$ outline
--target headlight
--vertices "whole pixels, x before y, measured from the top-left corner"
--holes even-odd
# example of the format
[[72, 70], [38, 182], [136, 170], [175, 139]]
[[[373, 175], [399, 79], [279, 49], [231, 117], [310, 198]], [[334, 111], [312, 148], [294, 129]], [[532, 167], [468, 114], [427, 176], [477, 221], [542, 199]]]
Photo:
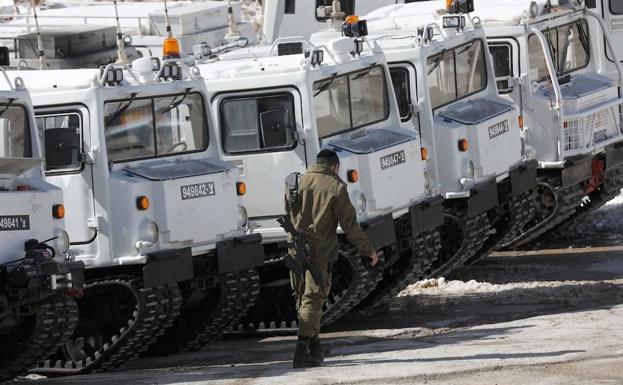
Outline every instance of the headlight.
[[356, 199], [354, 203], [354, 205], [358, 214], [362, 214], [365, 213], [367, 206], [367, 201], [364, 193], [363, 192], [359, 192]]
[[248, 214], [246, 208], [243, 206], [239, 206], [237, 222], [238, 227], [241, 229], [245, 229], [248, 225]]
[[147, 235], [148, 239], [147, 240], [153, 244], [157, 243], [159, 239], [159, 230], [158, 226], [156, 222], [151, 221], [148, 223], [147, 230]]
[[70, 245], [70, 240], [67, 232], [65, 231], [60, 231], [57, 237], [54, 241], [54, 247], [58, 253], [62, 254], [66, 254], [68, 252]]

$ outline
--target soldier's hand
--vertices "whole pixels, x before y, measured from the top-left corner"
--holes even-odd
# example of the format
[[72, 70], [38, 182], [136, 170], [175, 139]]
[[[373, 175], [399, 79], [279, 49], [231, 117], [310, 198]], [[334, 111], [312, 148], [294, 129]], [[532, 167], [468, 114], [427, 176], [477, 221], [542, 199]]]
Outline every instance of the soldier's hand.
[[371, 261], [370, 264], [372, 267], [376, 265], [378, 261], [378, 257], [376, 251], [375, 252], [374, 250], [370, 256]]

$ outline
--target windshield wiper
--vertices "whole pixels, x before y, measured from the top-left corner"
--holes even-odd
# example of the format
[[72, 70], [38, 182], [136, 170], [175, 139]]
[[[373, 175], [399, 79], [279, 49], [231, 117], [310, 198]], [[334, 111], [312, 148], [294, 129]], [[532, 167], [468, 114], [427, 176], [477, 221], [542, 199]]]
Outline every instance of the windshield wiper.
[[557, 53], [557, 49], [554, 45], [551, 39], [550, 31], [549, 27], [544, 34], [546, 38], [551, 52], [552, 58], [553, 59], [555, 59], [556, 69], [556, 71], [558, 71], [558, 67], [560, 67], [559, 59]]
[[318, 87], [317, 91], [315, 92], [313, 96], [315, 97], [326, 90], [334, 81], [337, 77], [338, 73], [334, 73], [330, 79], [326, 81], [327, 82]]
[[105, 125], [108, 125], [118, 118], [120, 115], [127, 111], [127, 110], [134, 101], [138, 93], [132, 93], [129, 100], [128, 101], [125, 105], [120, 105], [116, 111], [105, 120]]
[[473, 46], [475, 42], [473, 40], [471, 43], [467, 45], [462, 49], [454, 54], [456, 55], [457, 56], [458, 56], [471, 49]]
[[376, 64], [373, 64], [368, 68], [356, 74], [353, 78], [353, 80], [356, 80], [364, 76], [369, 74], [375, 67]]
[[16, 99], [14, 98], [9, 98], [9, 99], [8, 103], [7, 103], [5, 108], [0, 111], [0, 116], [1, 116], [9, 109]]
[[432, 63], [431, 68], [428, 69], [427, 74], [428, 75], [430, 75], [439, 65], [441, 60], [445, 53], [445, 49], [443, 49], [439, 55], [435, 58], [434, 57], [434, 62]]
[[173, 109], [178, 107], [186, 98], [189, 94], [191, 90], [191, 88], [186, 88], [185, 92], [179, 100], [173, 100], [170, 104], [169, 106], [162, 110], [159, 114], [163, 114]]
[[586, 53], [588, 54], [589, 50], [589, 43], [588, 34], [584, 27], [585, 26], [581, 23], [577, 23], [577, 28], [579, 36], [580, 41]]

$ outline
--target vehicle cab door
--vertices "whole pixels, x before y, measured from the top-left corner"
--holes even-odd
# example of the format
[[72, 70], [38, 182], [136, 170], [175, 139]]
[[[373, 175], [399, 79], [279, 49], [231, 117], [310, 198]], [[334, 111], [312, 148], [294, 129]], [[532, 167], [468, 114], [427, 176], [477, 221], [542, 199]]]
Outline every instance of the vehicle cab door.
[[45, 157], [46, 180], [63, 190], [64, 198], [64, 204], [66, 208], [65, 224], [72, 243], [86, 243], [94, 237], [94, 230], [88, 226], [93, 223], [95, 215], [94, 210], [93, 179], [92, 164], [86, 155], [86, 149], [90, 148], [89, 113], [88, 109], [82, 105], [71, 106], [36, 108], [35, 113], [37, 127]]
[[521, 111], [523, 111], [522, 104], [522, 100], [520, 80], [521, 74], [519, 68], [519, 49], [518, 42], [513, 39], [494, 39], [488, 38], [489, 50], [493, 63], [497, 88], [500, 96], [509, 98], [519, 106]]
[[304, 173], [307, 167], [306, 154], [306, 143], [302, 122], [302, 110], [300, 94], [295, 90], [283, 88], [277, 89], [218, 94], [212, 101], [217, 129], [225, 159], [236, 165], [241, 170], [241, 179], [248, 187], [248, 191], [242, 198], [250, 219], [270, 219], [282, 215], [285, 211], [284, 207], [285, 177], [293, 172]]
[[[616, 57], [623, 63], [623, 44], [619, 43], [623, 40], [623, 0], [597, 0], [601, 2], [602, 12], [605, 24], [610, 33], [614, 48]], [[608, 60], [613, 61], [613, 56], [606, 47], [607, 56]]]

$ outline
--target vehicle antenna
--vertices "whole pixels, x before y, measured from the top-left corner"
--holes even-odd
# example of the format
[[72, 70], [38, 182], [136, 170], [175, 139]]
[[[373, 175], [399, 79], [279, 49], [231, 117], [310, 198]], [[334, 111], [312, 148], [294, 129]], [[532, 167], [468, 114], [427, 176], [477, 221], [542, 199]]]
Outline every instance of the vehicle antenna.
[[227, 0], [228, 12], [227, 18], [228, 24], [228, 32], [224, 37], [226, 41], [230, 43], [240, 39], [241, 35], [237, 28], [232, 6], [231, 4], [231, 0]]
[[165, 21], [166, 27], [167, 37], [169, 38], [173, 38], [170, 22], [169, 17], [168, 11], [167, 2], [168, 1], [164, 0]]
[[38, 16], [37, 14], [35, 0], [31, 0], [31, 7], [33, 11], [37, 38], [37, 46], [40, 68], [42, 70], [48, 68], [48, 64], [45, 56], [44, 51], [43, 43], [39, 27], [38, 20]]
[[168, 1], [164, 0], [165, 19], [167, 36], [164, 40], [163, 45], [163, 59], [181, 58], [179, 43], [173, 36], [169, 18], [167, 2]]
[[115, 16], [117, 27], [117, 62], [124, 64], [128, 62], [127, 55], [125, 49], [125, 44], [122, 32], [121, 31], [118, 9], [117, 1], [115, 0], [113, 1], [115, 12]]

